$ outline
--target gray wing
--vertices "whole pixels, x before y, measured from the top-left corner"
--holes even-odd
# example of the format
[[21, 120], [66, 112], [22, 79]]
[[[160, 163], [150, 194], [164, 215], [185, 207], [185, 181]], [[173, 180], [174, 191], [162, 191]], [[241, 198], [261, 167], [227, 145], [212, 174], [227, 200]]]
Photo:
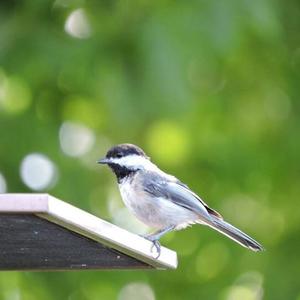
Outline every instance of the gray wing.
[[209, 208], [207, 204], [197, 195], [192, 191], [185, 185], [175, 178], [174, 177], [174, 181], [168, 179], [162, 176], [158, 176], [157, 173], [149, 172], [145, 175], [143, 184], [145, 191], [156, 197], [159, 197], [167, 199], [173, 202], [202, 216], [209, 218], [211, 214], [218, 218], [222, 219], [221, 215], [213, 209]]

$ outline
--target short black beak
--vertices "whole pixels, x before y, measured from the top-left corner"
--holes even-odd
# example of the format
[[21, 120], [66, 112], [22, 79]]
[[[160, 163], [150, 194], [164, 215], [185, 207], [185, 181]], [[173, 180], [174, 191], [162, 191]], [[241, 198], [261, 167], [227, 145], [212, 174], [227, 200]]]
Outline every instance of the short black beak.
[[96, 162], [99, 164], [107, 164], [111, 161], [110, 160], [106, 158], [101, 158], [103, 159], [100, 159]]

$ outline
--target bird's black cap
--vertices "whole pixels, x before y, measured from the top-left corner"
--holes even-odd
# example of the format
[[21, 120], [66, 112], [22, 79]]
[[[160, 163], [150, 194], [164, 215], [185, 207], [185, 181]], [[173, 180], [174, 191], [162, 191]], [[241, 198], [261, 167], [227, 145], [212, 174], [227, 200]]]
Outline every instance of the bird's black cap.
[[124, 157], [130, 155], [137, 155], [147, 157], [143, 150], [137, 146], [136, 145], [125, 143], [127, 144], [121, 144], [114, 146], [110, 149], [109, 150], [106, 155], [106, 158], [119, 158]]

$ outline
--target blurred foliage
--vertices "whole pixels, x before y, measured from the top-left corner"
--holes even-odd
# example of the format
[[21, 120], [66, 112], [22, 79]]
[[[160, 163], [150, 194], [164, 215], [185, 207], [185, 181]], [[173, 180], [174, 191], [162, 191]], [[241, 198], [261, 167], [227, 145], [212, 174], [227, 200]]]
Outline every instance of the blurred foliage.
[[[53, 163], [57, 177], [45, 191], [111, 221], [116, 222], [115, 212], [122, 207], [114, 178], [108, 170], [95, 164], [96, 159], [102, 156], [113, 143], [130, 142], [141, 146], [156, 163], [185, 182], [230, 221], [262, 242], [268, 251], [259, 254], [248, 251], [206, 228], [198, 226], [166, 236], [162, 242], [179, 253], [179, 268], [175, 271], [129, 271], [54, 273], [0, 273], [0, 299], [71, 299], [247, 299], [300, 299], [300, 243], [299, 239], [300, 211], [297, 206], [300, 190], [299, 88], [300, 78], [300, 1], [245, 0], [213, 1], [200, 0], [182, 1], [125, 1], [103, 1], [66, 0], [46, 1], [27, 0], [23, 1], [0, 1], [0, 190], [11, 192], [31, 192], [21, 177], [20, 165], [24, 157], [32, 153], [41, 153]], [[127, 215], [117, 214], [127, 221]]]

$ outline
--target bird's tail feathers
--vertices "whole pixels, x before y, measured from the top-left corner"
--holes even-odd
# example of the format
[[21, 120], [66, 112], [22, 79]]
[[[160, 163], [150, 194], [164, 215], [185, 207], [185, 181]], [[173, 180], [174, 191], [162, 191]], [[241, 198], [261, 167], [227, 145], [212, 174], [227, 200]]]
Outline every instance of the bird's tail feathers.
[[215, 217], [216, 216], [211, 216], [211, 221], [207, 222], [206, 224], [217, 231], [225, 235], [234, 241], [247, 248], [255, 252], [264, 250], [263, 246], [246, 234], [232, 225], [223, 220], [223, 219]]

